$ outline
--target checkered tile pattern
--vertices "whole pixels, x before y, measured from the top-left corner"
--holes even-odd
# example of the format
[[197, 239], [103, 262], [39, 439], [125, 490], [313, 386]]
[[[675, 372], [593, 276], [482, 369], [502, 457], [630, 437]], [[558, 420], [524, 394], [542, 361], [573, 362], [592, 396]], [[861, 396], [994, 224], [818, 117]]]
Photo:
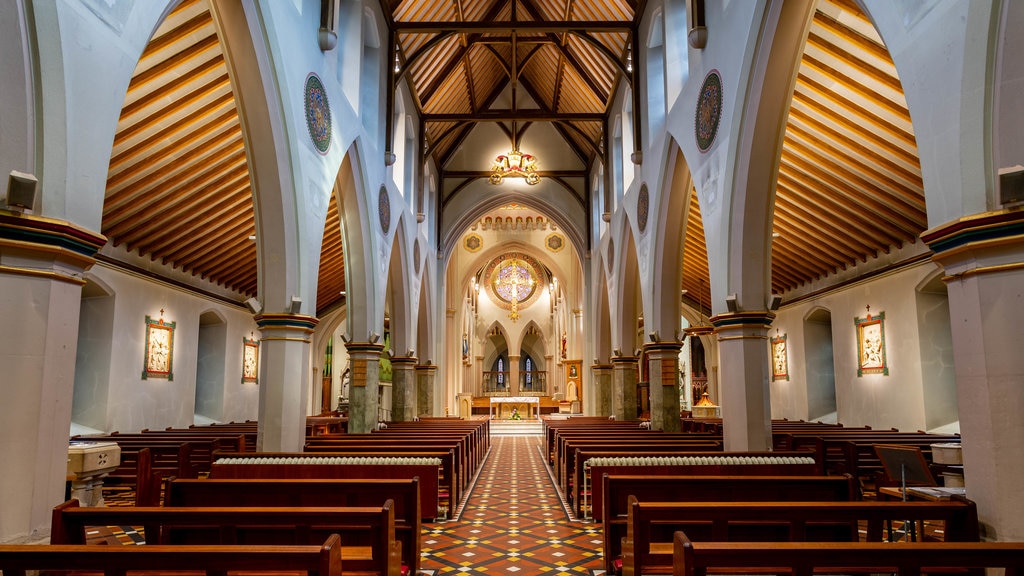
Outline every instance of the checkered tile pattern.
[[453, 521], [424, 525], [421, 566], [427, 574], [502, 574], [525, 575], [559, 573], [594, 575], [603, 573], [600, 526], [571, 521], [553, 484], [542, 453], [541, 437], [533, 436], [492, 437], [491, 451], [468, 499]]

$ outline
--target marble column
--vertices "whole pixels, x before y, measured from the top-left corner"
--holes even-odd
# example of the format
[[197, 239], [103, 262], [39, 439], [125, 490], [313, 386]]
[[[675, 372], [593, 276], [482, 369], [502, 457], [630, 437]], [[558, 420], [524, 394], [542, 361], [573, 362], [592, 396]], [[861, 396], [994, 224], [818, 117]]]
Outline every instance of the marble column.
[[269, 452], [301, 452], [305, 441], [307, 399], [311, 384], [312, 365], [311, 360], [311, 336], [319, 321], [313, 317], [296, 314], [264, 313], [254, 317], [260, 332], [260, 373], [257, 450]]
[[69, 222], [0, 210], [0, 317], [5, 318], [5, 329], [0, 330], [0, 365], [4, 368], [0, 381], [0, 460], [10, 472], [0, 477], [0, 543], [33, 541], [45, 538], [49, 531], [51, 508], [64, 500], [82, 290], [85, 272], [95, 263], [94, 256], [107, 240], [102, 235], [80, 228]]
[[723, 423], [724, 447], [726, 451], [771, 451], [772, 445], [770, 406], [770, 363], [767, 331], [774, 317], [773, 313], [766, 311], [724, 313], [713, 317], [711, 321], [714, 326], [720, 354], [720, 401]]
[[349, 365], [351, 370], [350, 381], [350, 406], [348, 428], [349, 433], [367, 433], [376, 428], [379, 410], [379, 364], [380, 356], [383, 351], [383, 345], [379, 343], [363, 342], [347, 342], [346, 347], [349, 354]]
[[681, 432], [681, 425], [678, 378], [679, 368], [679, 354], [682, 347], [682, 342], [657, 342], [645, 344], [645, 349], [649, 360], [651, 429], [669, 432]]
[[434, 390], [438, 366], [431, 364], [415, 365], [416, 381], [416, 396], [417, 416], [422, 415], [434, 415], [433, 405], [434, 401]]
[[413, 421], [417, 415], [417, 387], [415, 366], [416, 362], [416, 357], [393, 357], [391, 361], [392, 365], [392, 420], [397, 421]]
[[612, 356], [612, 377], [611, 414], [617, 420], [638, 420], [636, 387], [638, 380], [637, 358], [633, 356]]
[[612, 390], [612, 365], [596, 363], [592, 365], [593, 383], [593, 391], [595, 399], [595, 415], [600, 416], [608, 416], [612, 414], [611, 404]]
[[1024, 211], [993, 212], [962, 219], [926, 231], [921, 237], [934, 252], [933, 260], [945, 269], [952, 330], [958, 406], [967, 497], [976, 502], [984, 540], [1024, 541], [1024, 460], [1020, 453], [1024, 436], [1024, 421], [1020, 417], [1024, 402], [1024, 356], [1021, 352], [1021, 343], [1024, 339]]

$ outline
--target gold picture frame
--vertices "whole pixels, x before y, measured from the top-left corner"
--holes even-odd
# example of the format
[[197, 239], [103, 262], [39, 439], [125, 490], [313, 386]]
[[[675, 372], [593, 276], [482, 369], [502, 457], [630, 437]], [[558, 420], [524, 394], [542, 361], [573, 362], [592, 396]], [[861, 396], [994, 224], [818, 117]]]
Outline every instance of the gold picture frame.
[[145, 340], [143, 380], [154, 378], [162, 378], [173, 381], [173, 369], [174, 333], [176, 326], [176, 322], [165, 322], [162, 316], [163, 312], [161, 309], [161, 317], [155, 320], [147, 314], [145, 318], [146, 335]]
[[789, 381], [790, 377], [788, 370], [788, 358], [787, 333], [770, 339], [771, 345], [772, 377], [772, 381]]
[[869, 306], [866, 318], [855, 317], [855, 324], [857, 332], [858, 356], [858, 377], [868, 374], [881, 374], [887, 376], [889, 372], [886, 356], [885, 335], [884, 325], [885, 317], [884, 311], [872, 316]]
[[242, 377], [242, 384], [251, 383], [258, 384], [259, 346], [259, 341], [243, 337]]

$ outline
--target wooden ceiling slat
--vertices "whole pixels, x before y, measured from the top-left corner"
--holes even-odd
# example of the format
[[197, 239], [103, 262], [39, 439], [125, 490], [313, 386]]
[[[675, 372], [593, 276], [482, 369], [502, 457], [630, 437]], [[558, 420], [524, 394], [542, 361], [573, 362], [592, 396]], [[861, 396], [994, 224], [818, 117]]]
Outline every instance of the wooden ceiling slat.
[[201, 84], [202, 88], [191, 92], [209, 92], [211, 88], [218, 86], [225, 82], [229, 82], [225, 69], [223, 58], [219, 57], [209, 60], [179, 76], [172, 82], [165, 84], [130, 103], [122, 107], [121, 114], [122, 119], [131, 117], [142, 110], [156, 105], [162, 101], [180, 101], [181, 97], [175, 97], [174, 94], [181, 91], [182, 87], [192, 83], [197, 83], [205, 77], [215, 74], [210, 81]]
[[216, 254], [224, 250], [231, 250], [242, 234], [247, 233], [243, 239], [247, 239], [251, 223], [245, 221], [236, 215], [222, 223], [217, 229], [211, 230], [209, 234], [201, 238], [183, 239], [185, 244], [178, 250], [174, 258], [174, 264], [186, 271], [193, 271], [197, 274], [202, 271], [195, 263], [211, 254]]
[[863, 122], [875, 127], [880, 131], [886, 133], [892, 138], [902, 141], [906, 146], [916, 148], [916, 141], [912, 133], [908, 132], [901, 127], [879, 117], [862, 106], [833, 92], [819, 81], [799, 73], [797, 81], [797, 91], [805, 91], [810, 95], [814, 95], [826, 101], [833, 114], [844, 114], [858, 118]]
[[[185, 137], [185, 135], [200, 129], [202, 125], [208, 122], [216, 123], [222, 115], [233, 114], [237, 117], [237, 111], [234, 106], [234, 98], [232, 94], [226, 93], [163, 129], [112, 156], [108, 172], [117, 172], [122, 165], [141, 154], [163, 143]], [[149, 123], [136, 123], [115, 134], [114, 149], [116, 150], [133, 137], [149, 128]]]
[[843, 226], [834, 215], [824, 210], [813, 212], [800, 203], [792, 201], [792, 197], [796, 196], [795, 192], [781, 183], [779, 187], [780, 193], [776, 195], [775, 221], [780, 233], [791, 233], [793, 227], [790, 222], [799, 222], [801, 226], [819, 226], [822, 232], [834, 240], [849, 246], [853, 251], [855, 257], [864, 258], [866, 254], [874, 253], [875, 249], [862, 240], [860, 236], [851, 233], [848, 226]]
[[821, 165], [841, 167], [844, 172], [857, 174], [860, 182], [870, 182], [877, 194], [891, 200], [887, 204], [894, 204], [893, 210], [898, 213], [908, 212], [923, 215], [925, 211], [923, 189], [915, 188], [890, 176], [870, 163], [861, 160], [856, 156], [834, 146], [828, 140], [794, 123], [790, 123], [785, 139], [808, 150], [814, 150], [818, 159], [829, 159]]
[[857, 138], [866, 142], [871, 142], [873, 147], [880, 153], [890, 156], [895, 161], [904, 165], [917, 166], [919, 171], [919, 163], [916, 153], [916, 141], [908, 143], [902, 142], [902, 146], [881, 137], [868, 129], [869, 124], [857, 121], [842, 113], [837, 113], [826, 104], [809, 97], [809, 95], [796, 91], [793, 96], [793, 103], [791, 107], [791, 112], [796, 108], [809, 110], [815, 115], [818, 124], [825, 126], [826, 122], [819, 119], [827, 118], [828, 125], [840, 128], [845, 133], [855, 134]]
[[[173, 222], [184, 219], [185, 215], [191, 213], [201, 214], [205, 211], [208, 202], [219, 197], [218, 194], [223, 190], [231, 189], [248, 190], [248, 167], [241, 163], [234, 171], [224, 173], [218, 172], [210, 172], [210, 185], [194, 189], [190, 187], [173, 189], [153, 198], [149, 205], [142, 206], [129, 213], [130, 218], [126, 218], [117, 226], [111, 226], [109, 233], [119, 240], [129, 241], [129, 246], [145, 242], [147, 238], [143, 237], [136, 241], [140, 230], [147, 230], [152, 233], [160, 229], [159, 223], [168, 220]], [[182, 218], [160, 218], [161, 215], [181, 213]], [[237, 193], [240, 199], [252, 200], [247, 193]], [[160, 208], [160, 203], [176, 202], [163, 209]]]
[[244, 146], [241, 126], [228, 124], [215, 127], [222, 129], [220, 133], [206, 134], [190, 140], [180, 140], [173, 142], [173, 147], [161, 152], [160, 160], [174, 160], [158, 165], [156, 159], [141, 161], [111, 177], [106, 180], [106, 200], [103, 213], [114, 215], [123, 204], [131, 202], [133, 198], [143, 191], [152, 189], [173, 180], [179, 180], [186, 176], [202, 171], [203, 167], [211, 163], [211, 156], [218, 158], [230, 153], [237, 154]]
[[144, 241], [137, 246], [140, 253], [150, 253], [163, 255], [168, 243], [179, 237], [188, 237], [202, 234], [209, 227], [214, 227], [218, 225], [220, 218], [227, 214], [244, 208], [246, 204], [251, 202], [249, 183], [246, 178], [234, 188], [215, 191], [221, 197], [200, 211], [194, 211], [189, 214], [182, 214], [182, 217], [171, 223], [165, 223], [154, 230], [144, 235]]
[[789, 115], [789, 124], [802, 127], [805, 131], [814, 130], [824, 135], [827, 141], [834, 141], [843, 143], [846, 147], [856, 150], [857, 154], [863, 157], [872, 164], [887, 172], [893, 173], [903, 181], [903, 186], [923, 195], [923, 188], [919, 164], [918, 163], [916, 171], [892, 160], [891, 156], [882, 154], [872, 147], [864, 146], [854, 140], [847, 135], [826, 124], [819, 122], [800, 109], [791, 108]]
[[798, 238], [797, 243], [807, 242], [809, 246], [816, 250], [826, 250], [836, 253], [836, 260], [845, 264], [856, 261], [860, 255], [850, 245], [858, 242], [849, 242], [848, 237], [844, 237], [840, 234], [820, 226], [814, 226], [814, 221], [805, 221], [792, 216], [790, 210], [776, 211], [775, 224], [781, 230], [785, 230], [781, 234]]
[[841, 267], [842, 262], [836, 262], [819, 250], [807, 251], [806, 246], [802, 247], [797, 238], [789, 236], [784, 236], [776, 239], [778, 245], [775, 254], [801, 254], [801, 258], [786, 258], [781, 260], [798, 270], [801, 276], [811, 280], [833, 271]]
[[906, 236], [916, 236], [925, 229], [923, 211], [913, 206], [907, 206], [902, 198], [898, 200], [898, 206], [882, 201], [878, 195], [885, 195], [885, 191], [880, 187], [843, 166], [825, 161], [823, 157], [809, 148], [789, 141], [784, 156], [792, 156], [792, 163], [824, 185], [825, 194], [832, 193], [844, 197], [855, 204], [872, 210], [875, 217], [883, 220]]
[[221, 139], [222, 146], [205, 146], [197, 148], [187, 158], [182, 158], [180, 166], [168, 166], [141, 178], [131, 186], [125, 188], [123, 192], [108, 199], [107, 206], [104, 211], [104, 228], [115, 233], [125, 217], [126, 212], [136, 211], [146, 206], [152, 196], [170, 193], [184, 194], [194, 186], [213, 180], [225, 171], [242, 172], [248, 173], [245, 150], [242, 143], [230, 138]]

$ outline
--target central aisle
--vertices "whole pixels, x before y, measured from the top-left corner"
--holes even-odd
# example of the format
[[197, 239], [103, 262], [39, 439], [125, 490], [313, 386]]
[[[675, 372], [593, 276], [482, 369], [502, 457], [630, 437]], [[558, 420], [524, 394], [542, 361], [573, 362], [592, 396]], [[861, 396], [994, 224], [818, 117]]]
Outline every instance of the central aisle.
[[493, 436], [491, 451], [463, 509], [457, 512], [454, 521], [426, 525], [423, 532], [421, 568], [428, 573], [497, 574], [528, 575], [546, 573], [603, 574], [600, 525], [570, 521], [549, 475], [542, 453], [541, 436]]

